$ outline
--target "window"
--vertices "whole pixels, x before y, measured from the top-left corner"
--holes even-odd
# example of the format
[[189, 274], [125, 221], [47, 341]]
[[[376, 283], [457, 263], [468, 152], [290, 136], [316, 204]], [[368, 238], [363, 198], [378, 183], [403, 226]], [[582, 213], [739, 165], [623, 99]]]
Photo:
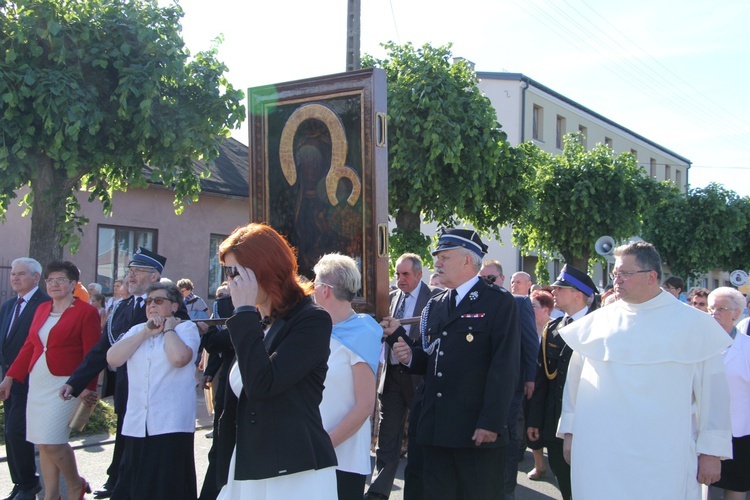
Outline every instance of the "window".
[[671, 166], [667, 164], [666, 166], [665, 164], [665, 180], [671, 180]]
[[608, 148], [613, 148], [613, 139], [605, 136], [604, 141], [605, 146], [610, 147]]
[[99, 225], [97, 237], [97, 258], [96, 267], [97, 271], [96, 282], [101, 285], [103, 294], [111, 294], [113, 290], [113, 282], [117, 279], [123, 279], [132, 255], [139, 246], [157, 252], [157, 230], [153, 229]]
[[682, 188], [682, 174], [681, 170], [677, 169], [675, 169], [675, 182], [678, 187], [678, 188]]
[[214, 300], [215, 296], [216, 290], [225, 279], [222, 273], [221, 264], [218, 257], [219, 244], [229, 236], [225, 235], [210, 234], [209, 250], [208, 297]]
[[713, 279], [713, 289], [719, 288], [719, 279]]
[[650, 176], [653, 178], [657, 177], [656, 176], [656, 161], [654, 158], [650, 158]]
[[581, 135], [581, 145], [585, 148], [587, 148], [587, 127], [583, 126], [584, 125], [579, 125], [578, 130]]
[[532, 139], [539, 141], [543, 141], [543, 108], [534, 104], [532, 114]]
[[566, 120], [563, 116], [557, 115], [556, 122], [556, 147], [559, 149], [563, 149], [564, 145], [564, 136], [566, 132]]

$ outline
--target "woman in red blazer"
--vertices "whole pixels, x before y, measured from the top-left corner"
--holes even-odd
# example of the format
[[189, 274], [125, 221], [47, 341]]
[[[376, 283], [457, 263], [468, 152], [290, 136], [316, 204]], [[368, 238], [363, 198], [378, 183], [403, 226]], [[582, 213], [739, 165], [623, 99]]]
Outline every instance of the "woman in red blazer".
[[[70, 262], [50, 262], [45, 271], [45, 280], [47, 292], [53, 301], [41, 304], [37, 309], [27, 339], [0, 385], [0, 400], [5, 400], [9, 394], [12, 383], [28, 381], [29, 388], [27, 410], [27, 440], [37, 445], [40, 452], [40, 465], [45, 487], [45, 500], [51, 500], [59, 497], [59, 477], [62, 472], [68, 487], [68, 500], [82, 499], [85, 493], [91, 491], [88, 483], [79, 476], [74, 453], [68, 442], [70, 430], [68, 425], [79, 404], [78, 400], [63, 401], [57, 396], [59, 388], [82, 361], [87, 352], [99, 341], [101, 331], [99, 315], [95, 307], [76, 298], [72, 294], [79, 277], [78, 268]], [[80, 397], [83, 401], [96, 386], [95, 378]]]

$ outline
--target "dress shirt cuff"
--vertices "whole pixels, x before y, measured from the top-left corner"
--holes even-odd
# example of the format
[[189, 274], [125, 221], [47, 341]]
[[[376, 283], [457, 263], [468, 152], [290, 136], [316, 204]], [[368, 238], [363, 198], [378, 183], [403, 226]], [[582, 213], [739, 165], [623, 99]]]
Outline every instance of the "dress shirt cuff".
[[732, 458], [732, 439], [731, 432], [719, 430], [702, 430], [698, 436], [696, 447], [696, 452], [700, 454], [716, 456], [723, 460]]
[[557, 437], [562, 439], [565, 436], [563, 435], [568, 433], [572, 434], [573, 432], [574, 413], [568, 412], [562, 412], [559, 422], [557, 432]]

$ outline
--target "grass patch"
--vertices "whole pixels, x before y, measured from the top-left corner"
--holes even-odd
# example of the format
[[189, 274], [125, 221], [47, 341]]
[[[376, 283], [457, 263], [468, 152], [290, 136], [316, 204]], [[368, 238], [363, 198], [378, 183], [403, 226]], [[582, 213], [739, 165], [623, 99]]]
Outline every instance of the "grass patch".
[[[72, 429], [70, 436], [74, 438], [82, 436], [97, 434], [109, 434], [114, 435], [116, 431], [116, 417], [112, 405], [107, 402], [100, 400], [97, 405], [88, 422], [81, 433]], [[0, 445], [4, 445], [4, 405], [0, 405]]]

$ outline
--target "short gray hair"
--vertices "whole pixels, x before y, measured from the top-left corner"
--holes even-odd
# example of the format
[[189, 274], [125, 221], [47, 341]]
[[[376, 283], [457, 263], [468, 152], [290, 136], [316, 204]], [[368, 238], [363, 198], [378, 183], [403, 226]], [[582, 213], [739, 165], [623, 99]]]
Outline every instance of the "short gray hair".
[[333, 287], [332, 289], [335, 299], [342, 301], [351, 302], [361, 288], [361, 274], [355, 261], [350, 257], [336, 253], [324, 255], [316, 264], [313, 269], [317, 279]]
[[471, 258], [471, 263], [474, 269], [475, 273], [477, 273], [481, 270], [482, 266], [482, 257], [474, 251], [463, 247], [455, 247], [461, 250], [461, 254], [469, 255]]
[[42, 275], [42, 267], [40, 263], [35, 259], [26, 257], [21, 257], [23, 258], [18, 258], [13, 260], [11, 264], [12, 267], [18, 265], [25, 265], [32, 273]]
[[654, 270], [657, 274], [657, 278], [661, 283], [662, 271], [662, 265], [660, 256], [653, 244], [642, 241], [638, 241], [617, 247], [614, 251], [614, 257], [621, 257], [625, 255], [630, 255], [634, 256], [636, 264], [645, 270]]
[[422, 272], [422, 267], [423, 265], [421, 257], [419, 255], [412, 253], [405, 253], [398, 257], [396, 264], [397, 267], [400, 262], [402, 262], [405, 260], [410, 260], [412, 263], [412, 269], [414, 273]]
[[165, 290], [169, 299], [175, 303], [179, 303], [183, 302], [183, 297], [181, 293], [177, 287], [172, 283], [154, 282], [149, 286], [147, 290], [147, 295], [154, 291], [161, 290]]
[[722, 297], [729, 299], [734, 305], [736, 310], [743, 311], [746, 305], [746, 300], [744, 295], [736, 289], [729, 287], [719, 287], [712, 291], [708, 296], [709, 301]]
[[93, 287], [95, 293], [101, 294], [102, 292], [102, 286], [98, 283], [89, 283], [88, 287]]

